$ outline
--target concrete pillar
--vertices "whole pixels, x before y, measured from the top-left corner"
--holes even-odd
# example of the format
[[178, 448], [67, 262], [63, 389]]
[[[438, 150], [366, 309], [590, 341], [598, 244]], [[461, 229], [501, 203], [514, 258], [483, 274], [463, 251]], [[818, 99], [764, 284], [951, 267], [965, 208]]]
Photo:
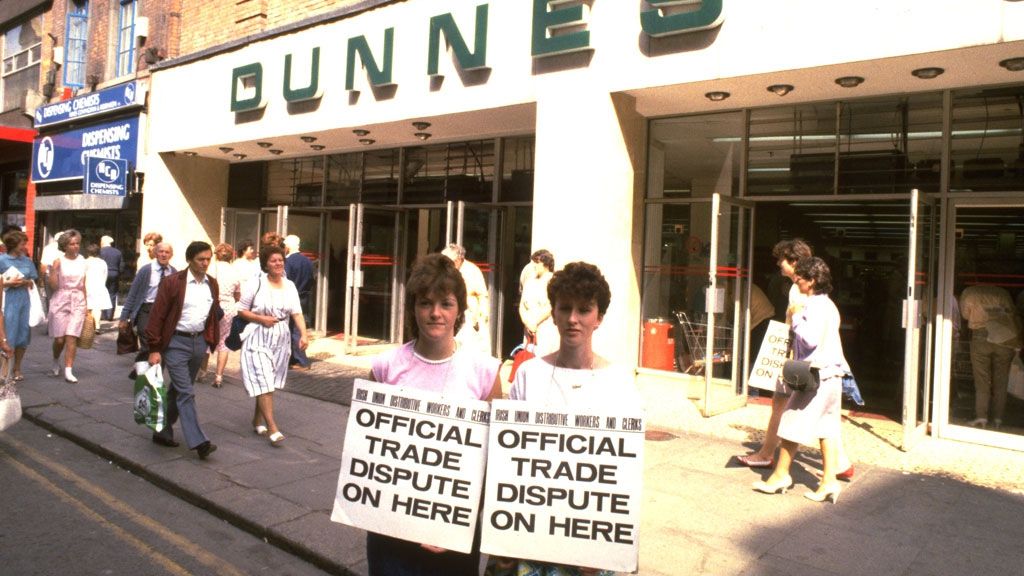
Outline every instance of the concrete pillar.
[[639, 346], [643, 192], [646, 122], [636, 111], [634, 99], [629, 95], [577, 89], [571, 79], [561, 79], [557, 86], [552, 83], [538, 95], [533, 221], [533, 250], [547, 248], [553, 252], [558, 269], [571, 261], [583, 260], [598, 265], [610, 284], [612, 296], [611, 305], [602, 325], [594, 337], [596, 352], [615, 362], [636, 366]]
[[189, 243], [196, 240], [207, 241], [214, 245], [219, 241], [220, 231], [221, 208], [227, 204], [229, 165], [226, 161], [169, 154], [163, 154], [157, 157], [148, 157], [140, 231], [142, 235], [154, 231], [159, 232], [174, 248], [173, 265], [180, 268], [185, 265], [184, 253]]

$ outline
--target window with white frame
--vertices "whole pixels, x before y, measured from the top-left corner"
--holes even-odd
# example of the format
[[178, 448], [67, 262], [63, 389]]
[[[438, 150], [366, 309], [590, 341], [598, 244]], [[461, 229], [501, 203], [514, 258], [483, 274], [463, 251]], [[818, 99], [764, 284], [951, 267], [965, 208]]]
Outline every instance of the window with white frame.
[[2, 57], [2, 111], [12, 110], [23, 106], [25, 93], [38, 87], [42, 45], [41, 41], [42, 23], [41, 15], [3, 32]]
[[88, 53], [87, 47], [88, 41], [88, 0], [68, 0], [67, 19], [65, 41], [66, 46], [64, 72], [64, 86], [79, 88], [86, 86], [86, 64]]
[[138, 1], [134, 0], [120, 0], [118, 24], [117, 58], [116, 75], [121, 76], [135, 72], [135, 27]]

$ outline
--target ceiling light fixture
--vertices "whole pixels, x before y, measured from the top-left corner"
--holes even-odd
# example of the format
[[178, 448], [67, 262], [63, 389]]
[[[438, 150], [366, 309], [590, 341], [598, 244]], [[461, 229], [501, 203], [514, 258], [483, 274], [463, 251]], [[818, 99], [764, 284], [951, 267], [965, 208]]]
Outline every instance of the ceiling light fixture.
[[279, 155], [283, 153], [283, 150], [279, 149], [270, 149], [269, 151], [270, 153], [275, 155]]
[[422, 132], [418, 132], [413, 135], [415, 136], [421, 140], [425, 140], [429, 139], [432, 135], [430, 133]]
[[412, 122], [412, 124], [417, 131], [423, 131], [431, 126], [431, 123], [423, 121]]
[[242, 153], [236, 153], [232, 155], [237, 159], [241, 160], [246, 158], [247, 156], [246, 154]]
[[193, 157], [197, 156], [197, 153], [193, 151], [186, 151], [182, 153], [187, 157]]
[[730, 97], [730, 93], [723, 91], [713, 91], [705, 93], [705, 97], [712, 101], [717, 102], [722, 101]]
[[314, 144], [310, 146], [313, 150], [319, 151], [324, 149], [326, 147], [323, 145], [318, 144]]
[[933, 79], [944, 73], [945, 69], [937, 67], [925, 67], [923, 68], [915, 69], [910, 73], [914, 76], [921, 79]]
[[846, 76], [835, 79], [835, 83], [845, 88], [853, 88], [858, 86], [866, 80], [862, 77], [858, 76]]
[[787, 84], [774, 84], [767, 87], [767, 90], [781, 97], [786, 95], [794, 90], [794, 86]]
[[219, 149], [222, 153], [228, 153], [233, 151], [234, 149], [231, 147], [225, 146], [219, 147]]
[[311, 143], [316, 141], [318, 137], [312, 136], [301, 136], [300, 138], [303, 142], [307, 143]]
[[273, 144], [269, 142], [257, 142], [257, 145], [262, 148], [269, 148], [273, 146]]
[[1012, 58], [1005, 59], [999, 62], [999, 65], [1007, 70], [1017, 72], [1024, 71], [1024, 57], [1016, 57]]
[[363, 137], [367, 136], [370, 132], [369, 130], [363, 129], [355, 129], [351, 131], [358, 137]]
[[360, 143], [364, 145], [371, 145], [375, 143], [375, 139], [364, 138], [359, 140], [359, 144]]

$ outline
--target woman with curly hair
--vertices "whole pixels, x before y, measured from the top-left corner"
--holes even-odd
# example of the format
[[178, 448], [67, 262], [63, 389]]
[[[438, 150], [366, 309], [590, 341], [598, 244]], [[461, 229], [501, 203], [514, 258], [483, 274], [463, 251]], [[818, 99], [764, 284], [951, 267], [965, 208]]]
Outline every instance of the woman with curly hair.
[[[584, 262], [572, 262], [553, 275], [547, 287], [553, 321], [560, 335], [560, 345], [556, 351], [524, 362], [516, 373], [509, 395], [510, 399], [530, 402], [551, 407], [640, 406], [639, 395], [629, 384], [633, 380], [631, 371], [625, 366], [614, 365], [593, 350], [593, 334], [599, 327], [610, 304], [611, 297], [609, 285], [597, 266]], [[559, 565], [524, 559], [515, 559], [492, 556], [489, 560], [485, 576], [517, 576], [523, 574], [546, 576], [610, 575], [614, 572], [578, 566]]]
[[82, 236], [77, 230], [69, 229], [58, 239], [58, 249], [64, 254], [52, 262], [47, 280], [52, 293], [49, 304], [49, 334], [54, 339], [52, 347], [53, 359], [52, 376], [61, 375], [60, 354], [64, 352], [63, 376], [68, 383], [77, 383], [78, 379], [73, 375], [73, 370], [78, 338], [81, 334], [86, 317], [87, 305], [87, 297], [85, 280], [87, 267], [85, 259], [80, 254]]

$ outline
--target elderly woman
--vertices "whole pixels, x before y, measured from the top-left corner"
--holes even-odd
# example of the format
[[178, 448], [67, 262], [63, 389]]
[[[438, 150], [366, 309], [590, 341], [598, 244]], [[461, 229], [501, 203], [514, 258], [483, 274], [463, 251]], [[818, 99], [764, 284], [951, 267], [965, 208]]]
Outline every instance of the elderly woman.
[[[501, 392], [498, 376], [499, 361], [473, 348], [460, 346], [456, 341], [455, 335], [464, 322], [467, 306], [467, 292], [465, 282], [452, 260], [440, 254], [430, 254], [418, 260], [413, 267], [406, 285], [405, 322], [412, 339], [401, 347], [384, 353], [374, 359], [370, 379], [379, 382], [425, 390], [447, 396], [488, 400]], [[479, 569], [479, 551], [476, 545], [468, 555], [374, 533], [367, 533], [367, 557], [370, 574], [374, 576], [399, 576], [408, 574], [446, 576], [478, 575]]]
[[87, 307], [86, 276], [86, 263], [80, 252], [82, 236], [77, 230], [71, 229], [64, 232], [58, 241], [58, 249], [64, 254], [52, 262], [47, 280], [52, 293], [49, 304], [49, 334], [54, 339], [52, 347], [53, 359], [52, 376], [61, 375], [60, 355], [63, 351], [65, 355], [63, 370], [65, 380], [70, 383], [78, 383], [73, 373], [73, 368], [78, 338], [81, 334], [86, 316]]
[[14, 349], [14, 361], [9, 375], [16, 381], [24, 380], [21, 368], [26, 349], [31, 339], [31, 332], [29, 324], [29, 314], [31, 306], [31, 296], [29, 291], [36, 289], [35, 281], [38, 277], [35, 266], [26, 254], [27, 235], [19, 230], [11, 230], [2, 237], [7, 253], [0, 255], [0, 273], [4, 278], [4, 311], [3, 315], [10, 346]]
[[285, 386], [291, 349], [291, 338], [288, 319], [292, 317], [301, 333], [299, 345], [304, 350], [309, 343], [296, 287], [284, 274], [284, 249], [274, 245], [264, 245], [260, 251], [260, 262], [266, 274], [256, 278], [247, 280], [243, 287], [236, 313], [250, 323], [242, 334], [241, 367], [243, 382], [247, 391], [256, 401], [252, 423], [255, 434], [266, 435], [272, 445], [278, 446], [285, 438], [278, 428], [273, 413], [273, 391]]
[[[572, 262], [553, 275], [547, 287], [554, 324], [560, 334], [560, 344], [554, 352], [527, 361], [520, 366], [509, 393], [509, 399], [527, 401], [551, 407], [624, 406], [639, 407], [639, 395], [628, 383], [632, 382], [632, 373], [627, 367], [614, 365], [593, 351], [592, 340], [594, 331], [599, 327], [610, 304], [611, 295], [609, 285], [597, 266], [584, 262]], [[536, 574], [542, 576], [553, 574], [568, 575], [591, 574], [610, 575], [614, 572], [579, 567], [554, 565], [534, 561], [492, 557], [485, 573], [490, 576], [515, 576], [521, 574]]]
[[226, 367], [230, 351], [225, 344], [225, 340], [230, 333], [232, 322], [237, 313], [237, 302], [240, 297], [240, 279], [234, 266], [235, 252], [232, 246], [227, 243], [221, 243], [215, 247], [216, 261], [208, 268], [208, 274], [217, 279], [219, 288], [219, 302], [224, 314], [220, 321], [220, 338], [216, 348], [216, 370], [212, 386], [219, 388], [223, 383], [223, 374]]
[[546, 291], [554, 269], [554, 257], [548, 250], [542, 249], [531, 254], [532, 273], [527, 274], [519, 307], [519, 315], [524, 326], [526, 341], [535, 344], [535, 354], [544, 355], [552, 352], [558, 348], [558, 333], [552, 320], [552, 308]]
[[799, 445], [819, 441], [823, 459], [823, 477], [816, 491], [805, 493], [806, 498], [819, 502], [829, 499], [837, 503], [841, 488], [836, 478], [836, 459], [835, 442], [840, 433], [840, 415], [843, 373], [847, 370], [839, 333], [840, 317], [838, 309], [828, 295], [831, 290], [831, 275], [828, 267], [822, 259], [815, 257], [799, 259], [794, 268], [794, 281], [804, 299], [802, 303], [791, 305], [787, 313], [791, 321], [791, 340], [794, 359], [807, 361], [818, 370], [820, 384], [816, 391], [793, 391], [783, 413], [778, 430], [781, 446], [778, 461], [771, 475], [766, 480], [753, 483], [754, 490], [770, 494], [783, 493], [793, 485], [789, 470]]

